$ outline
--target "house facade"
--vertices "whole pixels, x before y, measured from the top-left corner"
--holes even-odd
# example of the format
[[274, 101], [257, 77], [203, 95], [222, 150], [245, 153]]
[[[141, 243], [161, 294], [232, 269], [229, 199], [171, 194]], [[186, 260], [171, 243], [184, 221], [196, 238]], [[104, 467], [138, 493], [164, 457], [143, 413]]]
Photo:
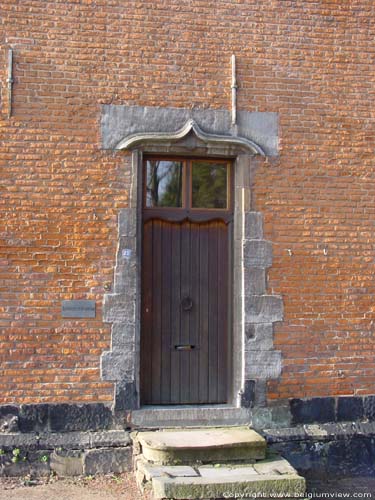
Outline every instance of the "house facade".
[[218, 422], [222, 424], [249, 423], [258, 428], [304, 423], [373, 419], [375, 410], [374, 323], [374, 132], [374, 7], [372, 1], [180, 1], [155, 2], [86, 0], [9, 2], [3, 1], [1, 52], [1, 160], [0, 249], [1, 415], [15, 414], [24, 428], [73, 429], [110, 427], [113, 418], [132, 426]]

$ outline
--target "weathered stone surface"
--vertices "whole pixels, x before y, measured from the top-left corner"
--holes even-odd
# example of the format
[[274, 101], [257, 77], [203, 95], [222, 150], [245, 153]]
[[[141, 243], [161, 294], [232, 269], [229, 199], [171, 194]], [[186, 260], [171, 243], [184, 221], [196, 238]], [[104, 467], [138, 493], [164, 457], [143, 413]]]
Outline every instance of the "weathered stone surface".
[[118, 350], [122, 349], [131, 344], [135, 345], [135, 326], [133, 323], [127, 324], [129, 323], [114, 323], [112, 326], [112, 350]]
[[244, 212], [244, 238], [250, 240], [261, 240], [263, 237], [263, 215], [259, 212]]
[[101, 357], [101, 378], [104, 380], [114, 381], [118, 380], [127, 381], [133, 381], [135, 377], [134, 368], [135, 370], [135, 359], [136, 353], [134, 344], [127, 344], [129, 345], [124, 345], [120, 351], [108, 351], [103, 353]]
[[264, 476], [251, 474], [245, 475], [243, 474], [233, 475], [232, 479], [220, 477], [220, 471], [218, 468], [216, 477], [180, 478], [154, 478], [152, 481], [155, 498], [159, 499], [164, 498], [185, 499], [210, 498], [244, 498], [248, 495], [251, 496], [260, 492], [264, 495], [297, 495], [301, 496], [305, 491], [305, 480], [301, 477], [297, 475], [279, 476], [281, 475]]
[[360, 397], [348, 397], [342, 396], [337, 399], [337, 421], [354, 421], [362, 419], [364, 416], [364, 410], [363, 399]]
[[251, 188], [251, 156], [247, 155], [238, 155], [237, 158], [235, 168], [235, 188], [238, 189], [238, 188], [243, 189], [243, 188], [247, 189]]
[[364, 397], [364, 412], [365, 416], [368, 420], [373, 421], [375, 420], [375, 396], [368, 396]]
[[[129, 258], [125, 258], [121, 255], [118, 259], [117, 264], [115, 270], [115, 286], [114, 293], [121, 294], [126, 294], [129, 298], [134, 297], [135, 293], [137, 276], [137, 260], [135, 255]], [[120, 250], [120, 254], [122, 255], [122, 250]], [[128, 249], [122, 249], [126, 251]]]
[[49, 411], [50, 405], [46, 404], [31, 404], [29, 405], [21, 405], [19, 413], [19, 427], [21, 432], [42, 431], [46, 429], [48, 425]]
[[245, 351], [258, 350], [269, 350], [273, 349], [273, 327], [272, 323], [260, 323], [256, 324], [250, 323], [245, 323]]
[[119, 226], [118, 224], [119, 231], [119, 236], [134, 237], [135, 239], [137, 232], [137, 210], [134, 208], [124, 208], [119, 211]]
[[[243, 212], [249, 212], [252, 210], [251, 208], [252, 192], [251, 188], [246, 188], [238, 186], [235, 189], [235, 197], [234, 214], [235, 218], [240, 215], [241, 217], [241, 222], [243, 223], [242, 216], [243, 218]], [[235, 176], [236, 174], [236, 169], [237, 161], [235, 164]], [[243, 227], [241, 227], [241, 235], [243, 231]], [[251, 163], [255, 159], [251, 158]]]
[[132, 469], [131, 452], [131, 447], [122, 447], [118, 448], [102, 448], [86, 451], [83, 457], [84, 464], [83, 471], [85, 475], [105, 474], [112, 473], [117, 473], [129, 471]]
[[264, 268], [250, 267], [246, 267], [243, 269], [244, 277], [244, 295], [247, 296], [257, 295], [261, 295], [265, 294], [266, 290], [266, 271]]
[[139, 407], [138, 396], [136, 385], [135, 381], [125, 382], [127, 381], [120, 381], [116, 384], [115, 399], [115, 409], [118, 413], [120, 411], [137, 409]]
[[112, 421], [111, 409], [102, 404], [98, 403], [94, 404], [72, 405], [68, 404], [50, 405], [49, 410], [49, 414], [50, 430], [53, 432], [66, 432], [70, 431], [101, 430], [110, 428]]
[[19, 428], [19, 418], [18, 416], [9, 414], [10, 415], [4, 415], [4, 416], [0, 418], [0, 433], [18, 432]]
[[254, 295], [245, 299], [245, 323], [270, 323], [280, 321], [283, 319], [283, 305], [281, 297], [272, 295]]
[[89, 448], [91, 445], [91, 439], [90, 432], [55, 432], [53, 433], [46, 433], [40, 434], [38, 438], [39, 446], [48, 449], [62, 448], [67, 449], [78, 449]]
[[0, 448], [5, 449], [19, 448], [36, 449], [39, 447], [39, 438], [37, 434], [33, 433], [0, 433]]
[[4, 405], [0, 407], [0, 433], [18, 432], [19, 427], [19, 407], [12, 405]]
[[149, 481], [155, 477], [197, 477], [198, 473], [190, 466], [164, 466], [156, 465], [145, 462], [139, 462], [137, 465], [137, 469], [143, 473], [146, 480]]
[[103, 313], [103, 321], [111, 323], [117, 322], [122, 323], [135, 323], [135, 295], [131, 294], [119, 293], [117, 294], [104, 294]]
[[219, 476], [223, 479], [227, 478], [231, 478], [235, 475], [240, 475], [241, 477], [245, 477], [258, 474], [253, 465], [243, 465], [231, 466], [221, 465], [220, 467], [208, 466], [202, 466], [197, 468], [201, 477], [213, 478], [217, 478]]
[[16, 433], [0, 434], [0, 448], [5, 449], [20, 448], [29, 450], [34, 449], [52, 450], [57, 448], [72, 449], [83, 449], [99, 447], [114, 446], [125, 446], [130, 444], [129, 432], [122, 430], [107, 430], [109, 431], [87, 432], [63, 432], [43, 433], [39, 434], [35, 433]]
[[293, 475], [297, 475], [297, 471], [293, 468], [287, 460], [281, 457], [278, 457], [258, 462], [254, 464], [254, 468], [257, 473], [262, 474], [271, 475], [275, 475], [279, 474], [282, 475], [286, 475], [290, 474]]
[[243, 251], [244, 267], [256, 267], [267, 268], [272, 265], [272, 245], [269, 241], [252, 239], [254, 240], [246, 239], [248, 240], [244, 240], [243, 247]]
[[20, 449], [19, 461], [14, 463], [10, 460], [15, 457], [11, 452], [4, 456], [0, 456], [0, 477], [22, 477], [30, 475], [35, 477], [42, 476], [46, 476], [50, 474], [49, 454], [49, 450], [29, 450], [27, 451]]
[[54, 451], [50, 456], [50, 467], [58, 476], [63, 477], [78, 476], [83, 474], [83, 460], [82, 453], [79, 451], [71, 452], [73, 451], [66, 452], [58, 451]]
[[244, 383], [244, 387], [241, 394], [241, 406], [242, 406], [246, 408], [250, 408], [254, 405], [255, 397], [255, 384], [256, 384], [255, 380], [245, 380]]
[[140, 432], [137, 437], [142, 447], [143, 454], [146, 459], [156, 463], [165, 465], [196, 462], [197, 460], [202, 462], [253, 459], [260, 459], [265, 457], [265, 440], [254, 431], [247, 428], [232, 428], [205, 429], [157, 432]]
[[292, 421], [293, 424], [302, 424], [331, 422], [335, 422], [335, 402], [334, 398], [313, 398], [305, 400], [297, 399], [293, 399], [289, 402], [293, 420]]
[[130, 435], [128, 431], [123, 430], [115, 430], [101, 431], [89, 434], [90, 438], [90, 448], [103, 447], [125, 447], [131, 444]]
[[252, 420], [251, 425], [255, 430], [259, 430], [264, 431], [264, 429], [270, 429], [280, 427], [290, 427], [291, 423], [291, 415], [289, 410], [289, 406], [285, 405], [280, 406], [261, 408], [254, 408], [252, 412]]
[[155, 428], [170, 427], [186, 427], [231, 425], [235, 426], [248, 424], [250, 421], [250, 416], [249, 411], [245, 408], [208, 406], [200, 408], [189, 408], [185, 407], [181, 408], [164, 408], [142, 409], [132, 412], [131, 418], [133, 425], [140, 427]]
[[14, 464], [10, 463], [0, 466], [0, 477], [22, 477], [31, 476], [36, 477], [47, 476], [50, 474], [50, 470], [49, 464], [44, 463], [35, 461], [31, 463], [27, 462], [22, 462]]
[[[198, 109], [166, 108], [133, 106], [115, 105], [103, 105], [102, 110], [102, 117], [101, 124], [103, 149], [113, 149], [119, 141], [132, 134], [143, 132], [174, 132], [182, 128], [190, 118], [194, 119], [205, 133], [232, 135], [231, 114], [228, 110]], [[237, 111], [237, 135], [252, 140], [261, 146], [267, 155], [278, 155], [278, 113], [266, 112], [257, 112]]]
[[247, 351], [245, 357], [245, 377], [251, 379], [263, 379], [276, 378], [281, 375], [282, 363], [281, 351]]

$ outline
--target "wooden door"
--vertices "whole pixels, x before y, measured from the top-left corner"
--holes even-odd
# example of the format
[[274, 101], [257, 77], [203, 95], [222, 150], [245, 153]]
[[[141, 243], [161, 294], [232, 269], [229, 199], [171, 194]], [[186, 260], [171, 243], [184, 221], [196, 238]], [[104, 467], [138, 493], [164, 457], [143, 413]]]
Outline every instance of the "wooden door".
[[141, 367], [141, 404], [189, 404], [224, 403], [228, 400], [230, 345], [230, 259], [232, 217], [231, 202], [231, 178], [230, 165], [227, 161], [148, 159], [145, 163], [145, 182], [143, 220]]

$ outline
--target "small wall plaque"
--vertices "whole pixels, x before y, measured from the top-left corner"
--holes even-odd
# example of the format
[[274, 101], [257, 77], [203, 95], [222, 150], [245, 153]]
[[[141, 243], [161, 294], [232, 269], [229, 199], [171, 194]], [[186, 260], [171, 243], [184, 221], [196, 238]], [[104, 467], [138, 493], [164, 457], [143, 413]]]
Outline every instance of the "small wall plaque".
[[122, 257], [128, 260], [131, 258], [132, 254], [132, 249], [127, 248], [122, 250]]
[[62, 306], [61, 313], [63, 318], [95, 318], [96, 314], [96, 304], [94, 300], [62, 300]]

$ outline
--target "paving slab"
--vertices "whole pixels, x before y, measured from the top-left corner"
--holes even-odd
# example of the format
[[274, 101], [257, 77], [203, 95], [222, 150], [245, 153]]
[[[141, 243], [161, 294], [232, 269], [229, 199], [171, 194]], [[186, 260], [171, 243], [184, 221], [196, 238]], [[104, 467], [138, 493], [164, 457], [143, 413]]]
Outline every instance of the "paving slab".
[[297, 474], [297, 471], [291, 465], [287, 460], [281, 457], [276, 457], [278, 458], [273, 458], [261, 461], [254, 464], [254, 469], [260, 474], [274, 474], [274, 475], [278, 474], [282, 475], [293, 474]]
[[199, 475], [192, 467], [188, 466], [163, 466], [146, 463], [139, 462], [137, 465], [137, 469], [144, 474], [146, 480], [149, 481], [155, 477], [196, 477]]
[[224, 479], [225, 478], [231, 478], [237, 475], [241, 477], [245, 477], [253, 475], [258, 475], [258, 473], [253, 466], [222, 466], [218, 467], [212, 466], [203, 466], [198, 468], [199, 473], [201, 477], [211, 477], [216, 478], [219, 476]]
[[305, 492], [305, 480], [301, 477], [297, 475], [279, 476], [269, 475], [269, 476], [249, 474], [247, 476], [243, 474], [236, 474], [229, 478], [220, 477], [220, 472], [218, 469], [218, 477], [167, 478], [154, 478], [152, 481], [154, 495], [155, 499], [168, 499], [172, 498], [178, 500], [218, 498], [245, 498], [248, 496], [252, 497], [257, 494], [261, 494], [263, 498], [281, 496], [286, 499], [297, 495], [300, 499]]

